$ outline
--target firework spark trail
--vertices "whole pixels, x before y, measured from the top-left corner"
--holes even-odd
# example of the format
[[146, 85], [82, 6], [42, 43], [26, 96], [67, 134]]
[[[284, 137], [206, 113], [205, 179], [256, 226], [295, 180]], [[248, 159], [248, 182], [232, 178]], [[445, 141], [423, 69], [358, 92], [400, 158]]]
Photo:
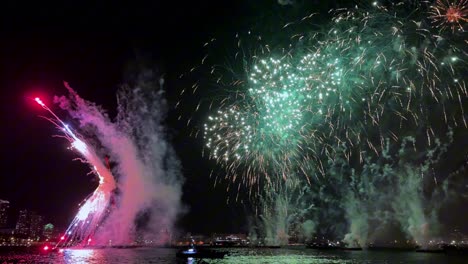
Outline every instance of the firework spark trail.
[[112, 192], [116, 187], [115, 179], [110, 171], [96, 153], [93, 148], [80, 139], [49, 107], [42, 102], [40, 98], [35, 98], [36, 102], [53, 116], [53, 119], [47, 119], [54, 124], [64, 133], [65, 137], [71, 144], [72, 148], [76, 150], [92, 168], [94, 173], [99, 177], [99, 185], [94, 191], [83, 203], [60, 241], [56, 246], [85, 245], [91, 242], [93, 236], [106, 215], [111, 199]]

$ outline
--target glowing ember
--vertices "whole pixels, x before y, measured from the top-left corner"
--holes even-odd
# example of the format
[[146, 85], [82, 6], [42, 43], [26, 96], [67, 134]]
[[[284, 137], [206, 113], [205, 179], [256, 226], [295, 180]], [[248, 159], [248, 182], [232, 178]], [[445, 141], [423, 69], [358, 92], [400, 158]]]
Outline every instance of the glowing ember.
[[442, 29], [449, 28], [453, 31], [456, 29], [463, 32], [464, 31], [463, 24], [468, 22], [468, 0], [457, 0], [453, 1], [445, 0], [437, 0], [435, 5], [431, 6], [430, 16], [433, 20], [433, 23], [438, 27]]

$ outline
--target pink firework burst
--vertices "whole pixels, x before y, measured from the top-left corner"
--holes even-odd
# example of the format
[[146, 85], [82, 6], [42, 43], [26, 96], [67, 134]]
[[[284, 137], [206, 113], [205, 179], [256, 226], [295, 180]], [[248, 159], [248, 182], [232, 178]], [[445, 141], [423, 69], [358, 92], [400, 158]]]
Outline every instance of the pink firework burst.
[[468, 0], [437, 0], [434, 5], [430, 6], [430, 17], [435, 25], [442, 30], [449, 28], [454, 32], [455, 30], [464, 31], [463, 24], [468, 22]]

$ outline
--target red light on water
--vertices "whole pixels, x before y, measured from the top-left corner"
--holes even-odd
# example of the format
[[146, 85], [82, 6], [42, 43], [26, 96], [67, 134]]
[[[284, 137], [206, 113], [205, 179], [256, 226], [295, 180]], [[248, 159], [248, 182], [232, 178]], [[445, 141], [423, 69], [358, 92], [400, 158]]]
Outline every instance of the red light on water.
[[44, 252], [45, 251], [49, 250], [49, 246], [45, 245], [47, 246], [44, 246], [43, 250], [44, 248]]

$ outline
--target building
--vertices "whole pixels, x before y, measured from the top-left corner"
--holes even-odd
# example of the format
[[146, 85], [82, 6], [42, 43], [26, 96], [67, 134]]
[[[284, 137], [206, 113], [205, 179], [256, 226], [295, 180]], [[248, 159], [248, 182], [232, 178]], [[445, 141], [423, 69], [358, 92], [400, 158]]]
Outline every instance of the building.
[[18, 220], [16, 224], [16, 232], [17, 234], [26, 236], [29, 235], [29, 230], [31, 223], [31, 216], [30, 218], [31, 212], [25, 209], [24, 210], [20, 210], [19, 213]]
[[0, 228], [6, 228], [8, 220], [9, 206], [9, 201], [4, 200], [0, 200]]
[[31, 211], [26, 210], [20, 210], [18, 220], [16, 226], [16, 233], [20, 235], [30, 237], [34, 240], [38, 240], [42, 236], [43, 230], [43, 217]]
[[44, 238], [49, 240], [53, 238], [54, 234], [54, 225], [50, 223], [49, 223], [45, 225], [44, 225], [43, 229], [43, 233], [42, 234]]
[[37, 241], [39, 240], [43, 233], [43, 217], [33, 212], [31, 215], [31, 221], [29, 233], [30, 237]]

